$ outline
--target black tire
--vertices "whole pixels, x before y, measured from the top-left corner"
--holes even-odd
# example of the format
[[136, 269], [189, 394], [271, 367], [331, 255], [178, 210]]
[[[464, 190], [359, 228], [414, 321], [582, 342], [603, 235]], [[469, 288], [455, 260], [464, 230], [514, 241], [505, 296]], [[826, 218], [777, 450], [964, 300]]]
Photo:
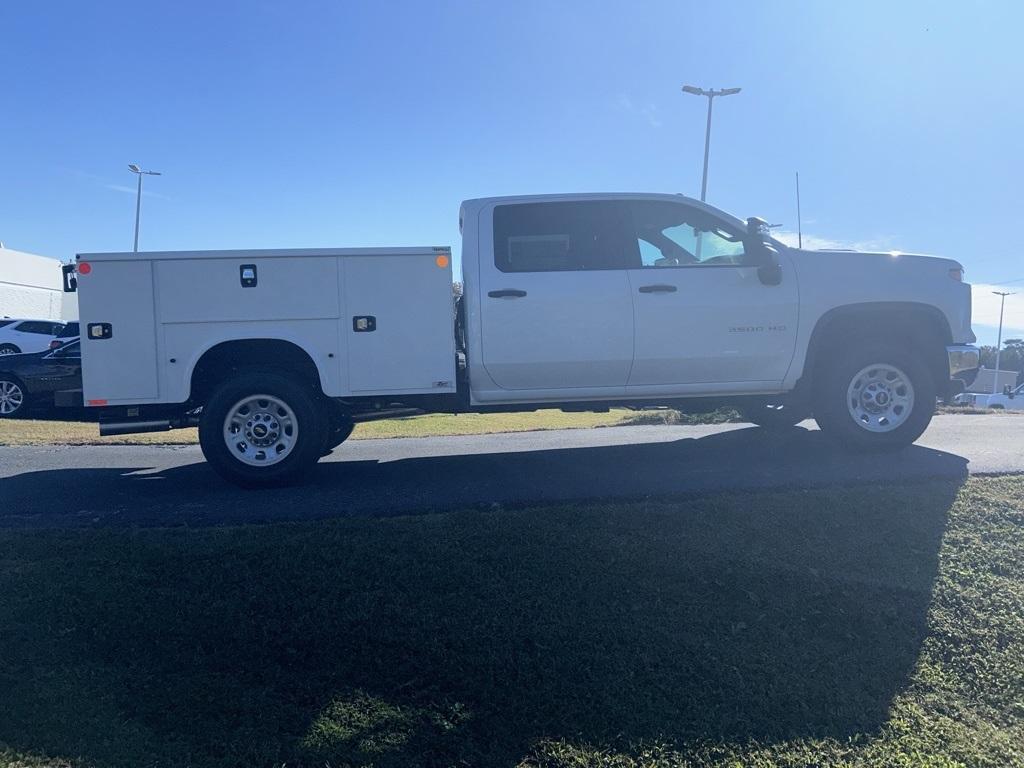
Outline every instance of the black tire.
[[[901, 347], [878, 343], [858, 345], [830, 361], [820, 377], [815, 392], [814, 416], [824, 434], [844, 447], [864, 451], [886, 451], [897, 450], [912, 444], [927, 428], [934, 412], [937, 398], [937, 387], [926, 365], [918, 355]], [[886, 413], [883, 405], [880, 412], [855, 417], [856, 403], [862, 401], [861, 397], [851, 397], [851, 405], [846, 402], [856, 377], [861, 384], [875, 374], [870, 372], [867, 377], [859, 376], [861, 372], [877, 365], [884, 373], [894, 367], [904, 378], [895, 380], [888, 395], [890, 412]], [[906, 394], [908, 381], [913, 404], [898, 412], [891, 398], [895, 395]], [[890, 419], [895, 426], [886, 426], [884, 419]], [[889, 431], [874, 431], [866, 425], [874, 425], [874, 429], [885, 429]]]
[[21, 418], [27, 413], [29, 402], [29, 397], [24, 387], [20, 381], [9, 375], [0, 375], [0, 418]]
[[[258, 371], [240, 374], [222, 384], [212, 394], [203, 408], [199, 426], [200, 443], [205, 457], [215, 471], [225, 479], [240, 486], [249, 488], [272, 487], [292, 484], [302, 479], [320, 457], [324, 443], [326, 418], [316, 393], [307, 385], [298, 380], [279, 373]], [[257, 417], [269, 419], [275, 418], [275, 411], [286, 413], [280, 424], [290, 424], [293, 436], [282, 459], [275, 459], [272, 454], [281, 446], [268, 445], [264, 450], [253, 444], [246, 443], [243, 435], [239, 434], [237, 439], [257, 454], [247, 456], [249, 461], [258, 461], [258, 453], [271, 454], [263, 458], [268, 464], [246, 463], [239, 448], [229, 446], [225, 432], [229, 413], [237, 413], [236, 406], [247, 397], [259, 403]], [[238, 428], [248, 429], [243, 421]], [[260, 394], [270, 399], [260, 400]], [[283, 440], [285, 427], [281, 427]]]
[[9, 343], [0, 344], [0, 355], [17, 354], [21, 354], [21, 349], [15, 345]]
[[774, 400], [743, 406], [737, 410], [744, 420], [769, 430], [784, 430], [793, 427], [800, 422], [810, 417], [810, 409], [801, 403], [788, 402], [779, 400]]
[[327, 456], [337, 447], [350, 437], [354, 430], [355, 424], [351, 420], [344, 419], [329, 427], [325, 432], [324, 446], [322, 451], [321, 456]]

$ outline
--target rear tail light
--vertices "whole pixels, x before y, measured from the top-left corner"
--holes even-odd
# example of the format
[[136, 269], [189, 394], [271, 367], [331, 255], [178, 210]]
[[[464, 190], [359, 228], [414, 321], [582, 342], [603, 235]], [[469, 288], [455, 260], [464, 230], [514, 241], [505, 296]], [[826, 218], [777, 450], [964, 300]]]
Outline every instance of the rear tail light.
[[963, 282], [964, 274], [964, 267], [956, 267], [949, 270], [949, 276], [953, 279], [958, 282]]

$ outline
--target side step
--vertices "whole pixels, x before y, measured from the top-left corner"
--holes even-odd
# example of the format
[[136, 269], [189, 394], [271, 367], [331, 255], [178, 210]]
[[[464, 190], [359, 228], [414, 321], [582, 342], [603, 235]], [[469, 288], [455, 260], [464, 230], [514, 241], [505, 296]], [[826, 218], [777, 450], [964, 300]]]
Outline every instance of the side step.
[[171, 429], [171, 423], [169, 419], [159, 420], [108, 422], [101, 421], [99, 425], [100, 437], [150, 432], [167, 431]]
[[108, 412], [101, 413], [99, 420], [99, 431], [101, 436], [111, 436], [140, 433], [166, 431], [172, 429], [197, 426], [199, 421], [198, 414], [192, 414], [165, 416], [160, 413], [138, 413], [141, 409], [137, 407], [110, 408]]

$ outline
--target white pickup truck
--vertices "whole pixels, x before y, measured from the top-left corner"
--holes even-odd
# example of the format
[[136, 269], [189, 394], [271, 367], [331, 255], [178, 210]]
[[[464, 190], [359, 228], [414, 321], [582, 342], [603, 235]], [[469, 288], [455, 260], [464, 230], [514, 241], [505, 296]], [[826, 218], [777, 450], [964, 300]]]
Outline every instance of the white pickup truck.
[[692, 411], [732, 404], [761, 426], [786, 426], [812, 415], [824, 432], [853, 449], [893, 449], [919, 438], [954, 374], [978, 367], [969, 288], [956, 261], [908, 254], [807, 251], [785, 247], [756, 217], [745, 222], [691, 198], [654, 194], [573, 194], [469, 200], [461, 208], [463, 295], [454, 301], [451, 251], [448, 247], [79, 254], [65, 276], [66, 288], [79, 290], [85, 403], [101, 411], [101, 434], [162, 430], [198, 424], [204, 456], [222, 476], [245, 487], [290, 483], [347, 438], [356, 422], [415, 414], [669, 406]]

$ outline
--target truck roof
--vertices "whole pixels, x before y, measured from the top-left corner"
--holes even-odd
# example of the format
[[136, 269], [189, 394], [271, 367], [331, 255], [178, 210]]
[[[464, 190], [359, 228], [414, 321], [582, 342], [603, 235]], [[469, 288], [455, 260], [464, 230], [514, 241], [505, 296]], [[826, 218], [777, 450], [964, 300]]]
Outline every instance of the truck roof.
[[123, 261], [146, 260], [256, 258], [345, 256], [396, 256], [450, 254], [451, 250], [450, 246], [423, 246], [417, 247], [330, 248], [286, 249], [249, 249], [174, 251], [118, 252], [81, 253], [76, 255], [76, 261]]
[[490, 204], [513, 204], [537, 202], [563, 202], [597, 200], [620, 200], [624, 199], [641, 200], [660, 200], [686, 204], [728, 221], [736, 227], [744, 228], [746, 225], [744, 221], [724, 211], [699, 200], [679, 194], [664, 193], [610, 192], [608, 193], [564, 193], [491, 197], [470, 199], [463, 201], [462, 208], [464, 212], [475, 212]]

